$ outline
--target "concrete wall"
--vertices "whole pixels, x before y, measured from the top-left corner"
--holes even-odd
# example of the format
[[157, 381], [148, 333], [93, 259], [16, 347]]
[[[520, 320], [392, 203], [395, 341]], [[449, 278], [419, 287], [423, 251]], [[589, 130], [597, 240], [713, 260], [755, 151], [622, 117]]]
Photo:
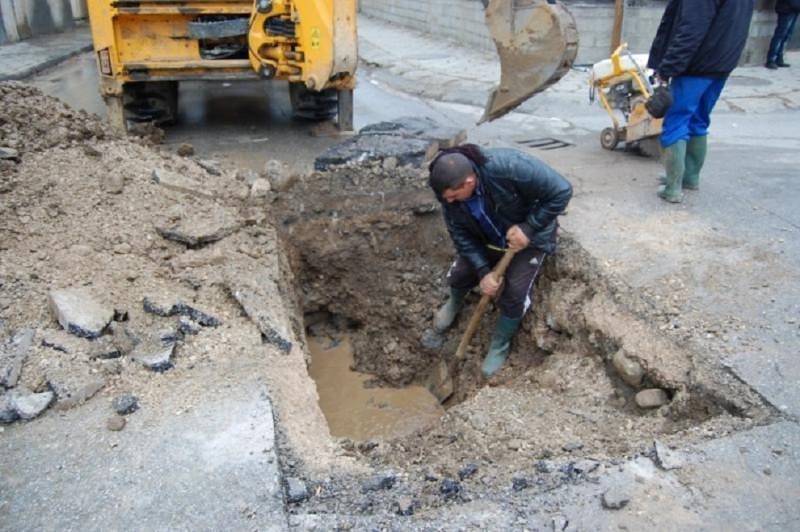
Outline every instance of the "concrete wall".
[[[0, 0], [0, 20], [2, 24], [0, 31], [0, 43], [20, 41], [38, 35], [50, 33], [74, 26], [75, 18], [86, 18], [85, 0]], [[73, 4], [77, 9], [73, 10]]]
[[[446, 38], [477, 49], [491, 51], [495, 49], [484, 23], [482, 3], [478, 0], [360, 0], [359, 7], [361, 12], [389, 22]], [[580, 37], [580, 45], [576, 64], [590, 64], [609, 57], [614, 11], [613, 1], [576, 1], [564, 0], [564, 4], [568, 7], [575, 17]], [[657, 0], [627, 0], [622, 35], [622, 40], [629, 43], [629, 49], [635, 53], [647, 53], [660, 21], [666, 2]], [[759, 0], [750, 30], [750, 38], [742, 58], [742, 64], [754, 64], [763, 63], [775, 23], [774, 0]]]

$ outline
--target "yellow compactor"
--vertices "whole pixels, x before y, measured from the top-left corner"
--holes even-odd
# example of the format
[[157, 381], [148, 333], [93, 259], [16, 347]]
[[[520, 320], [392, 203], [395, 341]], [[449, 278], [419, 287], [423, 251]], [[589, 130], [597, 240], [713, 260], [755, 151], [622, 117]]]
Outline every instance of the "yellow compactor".
[[153, 121], [163, 125], [174, 122], [177, 116], [178, 83], [189, 80], [224, 80], [274, 79], [288, 81], [293, 111], [299, 117], [320, 120], [338, 117], [338, 127], [343, 130], [352, 130], [353, 101], [352, 97], [357, 63], [356, 0], [185, 0], [88, 0], [91, 28], [100, 77], [100, 90], [107, 107], [110, 123], [123, 130], [129, 122]]

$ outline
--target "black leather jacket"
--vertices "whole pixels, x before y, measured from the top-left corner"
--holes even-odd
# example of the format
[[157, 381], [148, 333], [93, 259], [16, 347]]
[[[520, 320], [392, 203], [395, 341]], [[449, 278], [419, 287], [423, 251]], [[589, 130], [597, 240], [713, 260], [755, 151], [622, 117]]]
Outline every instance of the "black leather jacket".
[[683, 75], [719, 77], [727, 76], [737, 65], [747, 40], [755, 0], [669, 0], [650, 51], [648, 65], [666, 79]]
[[[507, 227], [517, 224], [530, 240], [529, 246], [552, 254], [556, 247], [557, 216], [563, 212], [572, 196], [572, 186], [567, 180], [554, 170], [534, 157], [513, 149], [497, 148], [482, 150], [488, 161], [475, 169], [484, 189], [486, 209], [492, 217]], [[447, 228], [458, 253], [466, 259], [481, 278], [492, 269], [486, 239], [465, 203], [459, 202], [448, 203], [438, 195]]]

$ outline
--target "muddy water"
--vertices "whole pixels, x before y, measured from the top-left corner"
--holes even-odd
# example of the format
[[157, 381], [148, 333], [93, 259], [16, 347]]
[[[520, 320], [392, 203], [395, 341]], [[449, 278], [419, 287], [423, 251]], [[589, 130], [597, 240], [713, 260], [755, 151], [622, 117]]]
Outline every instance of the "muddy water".
[[328, 337], [308, 337], [312, 363], [309, 371], [317, 386], [321, 408], [327, 420], [332, 437], [343, 437], [358, 441], [371, 440], [387, 440], [408, 434], [438, 419], [444, 412], [435, 397], [425, 388], [417, 386], [398, 389], [392, 388], [365, 388], [364, 383], [371, 379], [370, 375], [352, 371], [353, 351], [349, 339], [346, 335], [335, 339]]

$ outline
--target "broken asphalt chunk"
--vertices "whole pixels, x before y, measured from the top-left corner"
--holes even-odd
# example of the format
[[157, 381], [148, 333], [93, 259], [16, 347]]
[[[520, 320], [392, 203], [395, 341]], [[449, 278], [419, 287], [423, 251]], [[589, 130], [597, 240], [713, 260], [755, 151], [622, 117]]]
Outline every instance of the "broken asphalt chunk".
[[362, 485], [361, 491], [365, 493], [371, 491], [387, 490], [393, 487], [397, 479], [396, 474], [392, 471], [384, 471], [367, 479]]
[[34, 329], [22, 329], [18, 331], [0, 347], [0, 386], [7, 388], [13, 387], [17, 384], [21, 371], [22, 367], [32, 343], [34, 334]]
[[423, 139], [437, 142], [438, 149], [443, 149], [455, 146], [465, 141], [467, 136], [464, 129], [451, 127], [441, 124], [429, 117], [410, 116], [398, 118], [394, 120], [367, 125], [359, 131], [359, 135], [371, 135], [380, 134]]
[[367, 135], [358, 135], [350, 138], [329, 148], [315, 160], [315, 170], [322, 171], [351, 162], [382, 161], [390, 157], [394, 157], [400, 166], [410, 164], [418, 167], [425, 161], [430, 159], [436, 153], [438, 144], [428, 139], [408, 138], [396, 135], [378, 134], [371, 134]]
[[287, 477], [285, 480], [287, 503], [297, 503], [302, 502], [308, 499], [309, 495], [306, 485], [303, 481], [292, 477]]
[[13, 398], [14, 406], [20, 418], [24, 420], [30, 420], [35, 418], [48, 408], [55, 398], [55, 394], [49, 391], [38, 393], [31, 393], [18, 395]]
[[50, 306], [58, 321], [65, 330], [74, 335], [91, 339], [98, 338], [114, 316], [114, 309], [97, 301], [88, 290], [81, 288], [71, 288], [52, 291], [49, 296]]
[[155, 229], [163, 238], [181, 243], [191, 248], [195, 248], [218, 241], [236, 232], [243, 224], [237, 216], [223, 209], [215, 209], [212, 214], [202, 213], [187, 216], [180, 219], [176, 222], [166, 222], [156, 225]]
[[145, 340], [135, 346], [131, 354], [132, 359], [153, 371], [162, 372], [172, 368], [173, 365], [171, 360], [176, 344], [175, 332], [170, 330], [163, 330], [149, 334]]
[[65, 410], [83, 403], [104, 387], [106, 383], [105, 379], [89, 373], [88, 369], [84, 370], [79, 369], [51, 368], [46, 373], [46, 381], [51, 390], [55, 393], [57, 399], [56, 408]]
[[204, 198], [213, 198], [214, 194], [208, 190], [199, 182], [191, 178], [172, 172], [162, 169], [154, 169], [152, 175], [153, 181], [163, 187], [186, 194]]
[[222, 323], [219, 319], [198, 309], [191, 305], [175, 298], [174, 296], [161, 294], [152, 294], [146, 296], [143, 300], [143, 309], [147, 312], [163, 317], [168, 317], [176, 315], [184, 316], [203, 326], [217, 327]]

